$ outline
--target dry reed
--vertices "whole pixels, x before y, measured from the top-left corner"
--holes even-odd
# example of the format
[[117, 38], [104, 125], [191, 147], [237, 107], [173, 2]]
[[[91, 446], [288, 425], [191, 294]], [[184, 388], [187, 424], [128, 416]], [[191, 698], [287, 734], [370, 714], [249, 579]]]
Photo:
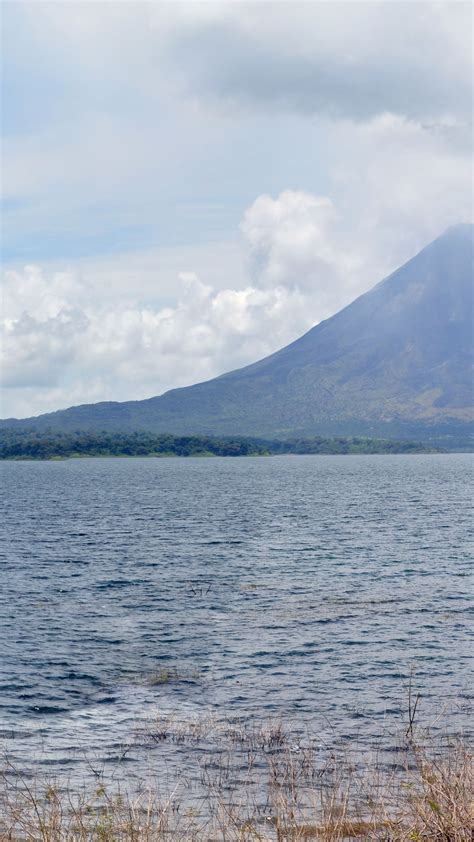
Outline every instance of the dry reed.
[[209, 718], [185, 723], [161, 716], [140, 737], [154, 743], [169, 742], [193, 748], [214, 746], [198, 763], [198, 788], [191, 797], [183, 779], [164, 797], [154, 785], [133, 796], [101, 783], [92, 790], [25, 778], [7, 764], [3, 774], [0, 807], [0, 839], [14, 842], [191, 842], [273, 842], [373, 840], [380, 842], [473, 842], [473, 760], [465, 745], [455, 740], [434, 743], [414, 732], [412, 721], [391, 771], [385, 760], [360, 762], [362, 758], [325, 753], [323, 757], [312, 742], [295, 744], [281, 721], [269, 723], [263, 727], [226, 724]]

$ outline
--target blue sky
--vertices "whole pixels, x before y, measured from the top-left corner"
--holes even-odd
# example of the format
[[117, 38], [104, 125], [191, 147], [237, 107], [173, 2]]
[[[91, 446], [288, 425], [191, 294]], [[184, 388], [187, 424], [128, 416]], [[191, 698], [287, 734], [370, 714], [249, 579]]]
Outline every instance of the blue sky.
[[235, 368], [275, 350], [370, 287], [450, 224], [473, 218], [470, 180], [472, 47], [469, 39], [471, 4], [453, 2], [243, 3], [39, 2], [6, 2], [2, 7], [3, 362], [3, 416], [24, 416], [89, 401], [146, 397]]

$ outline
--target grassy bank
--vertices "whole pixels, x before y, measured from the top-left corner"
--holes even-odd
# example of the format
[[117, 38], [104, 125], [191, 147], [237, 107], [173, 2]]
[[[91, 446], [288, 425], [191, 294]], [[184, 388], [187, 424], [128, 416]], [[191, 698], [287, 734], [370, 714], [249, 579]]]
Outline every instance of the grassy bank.
[[424, 453], [437, 452], [432, 448], [410, 441], [396, 441], [373, 438], [355, 437], [345, 437], [278, 440], [269, 440], [238, 437], [175, 436], [166, 434], [157, 435], [145, 432], [127, 433], [100, 433], [80, 432], [68, 433], [13, 429], [2, 429], [0, 436], [0, 459], [7, 460], [39, 459], [44, 460], [85, 457], [138, 456], [160, 457], [167, 456], [187, 457], [192, 456], [255, 456], [289, 454], [373, 454]]
[[336, 751], [323, 756], [311, 742], [296, 744], [281, 722], [272, 722], [263, 727], [221, 724], [208, 720], [183, 723], [160, 717], [141, 736], [157, 749], [170, 742], [198, 757], [192, 781], [178, 769], [175, 784], [165, 792], [156, 782], [133, 794], [110, 787], [99, 777], [94, 787], [80, 789], [51, 781], [28, 780], [8, 766], [3, 773], [1, 799], [1, 840], [37, 840], [41, 842], [206, 842], [294, 842], [305, 840], [376, 840], [386, 842], [471, 842], [474, 833], [473, 812], [473, 759], [465, 745], [452, 739], [432, 740], [409, 727], [390, 763], [373, 755], [363, 757]]

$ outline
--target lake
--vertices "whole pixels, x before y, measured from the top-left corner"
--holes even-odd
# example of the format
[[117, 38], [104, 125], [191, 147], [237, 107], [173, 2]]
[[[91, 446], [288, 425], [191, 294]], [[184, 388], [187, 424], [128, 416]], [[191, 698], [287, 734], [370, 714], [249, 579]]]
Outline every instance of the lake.
[[3, 500], [0, 703], [3, 750], [18, 770], [82, 776], [98, 765], [114, 774], [139, 777], [159, 768], [161, 752], [135, 739], [142, 725], [158, 711], [184, 720], [209, 714], [239, 720], [281, 717], [316, 735], [322, 746], [356, 738], [366, 745], [386, 734], [390, 740], [406, 726], [407, 684], [420, 694], [419, 715], [426, 724], [459, 732], [468, 728], [471, 696], [469, 684], [470, 540], [472, 533], [472, 455], [457, 454], [412, 456], [293, 456], [229, 459], [85, 459], [60, 462], [12, 462], [1, 464]]

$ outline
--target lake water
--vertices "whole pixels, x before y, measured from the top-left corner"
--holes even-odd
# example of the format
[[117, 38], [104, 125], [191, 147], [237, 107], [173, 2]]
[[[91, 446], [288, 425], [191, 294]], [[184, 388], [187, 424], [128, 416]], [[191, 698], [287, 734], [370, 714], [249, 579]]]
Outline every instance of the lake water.
[[159, 768], [160, 753], [133, 741], [141, 723], [159, 711], [184, 719], [214, 713], [219, 717], [264, 719], [279, 716], [311, 729], [323, 745], [356, 737], [367, 742], [405, 727], [408, 677], [421, 695], [419, 714], [425, 723], [459, 732], [468, 726], [470, 702], [468, 666], [470, 534], [472, 530], [472, 456], [460, 454], [423, 456], [286, 457], [239, 459], [115, 459], [9, 463], [1, 465], [3, 502], [0, 713], [4, 753], [22, 771], [51, 770], [58, 775], [83, 774], [98, 764], [116, 774], [124, 743], [129, 745], [125, 775], [141, 777], [145, 768]]

